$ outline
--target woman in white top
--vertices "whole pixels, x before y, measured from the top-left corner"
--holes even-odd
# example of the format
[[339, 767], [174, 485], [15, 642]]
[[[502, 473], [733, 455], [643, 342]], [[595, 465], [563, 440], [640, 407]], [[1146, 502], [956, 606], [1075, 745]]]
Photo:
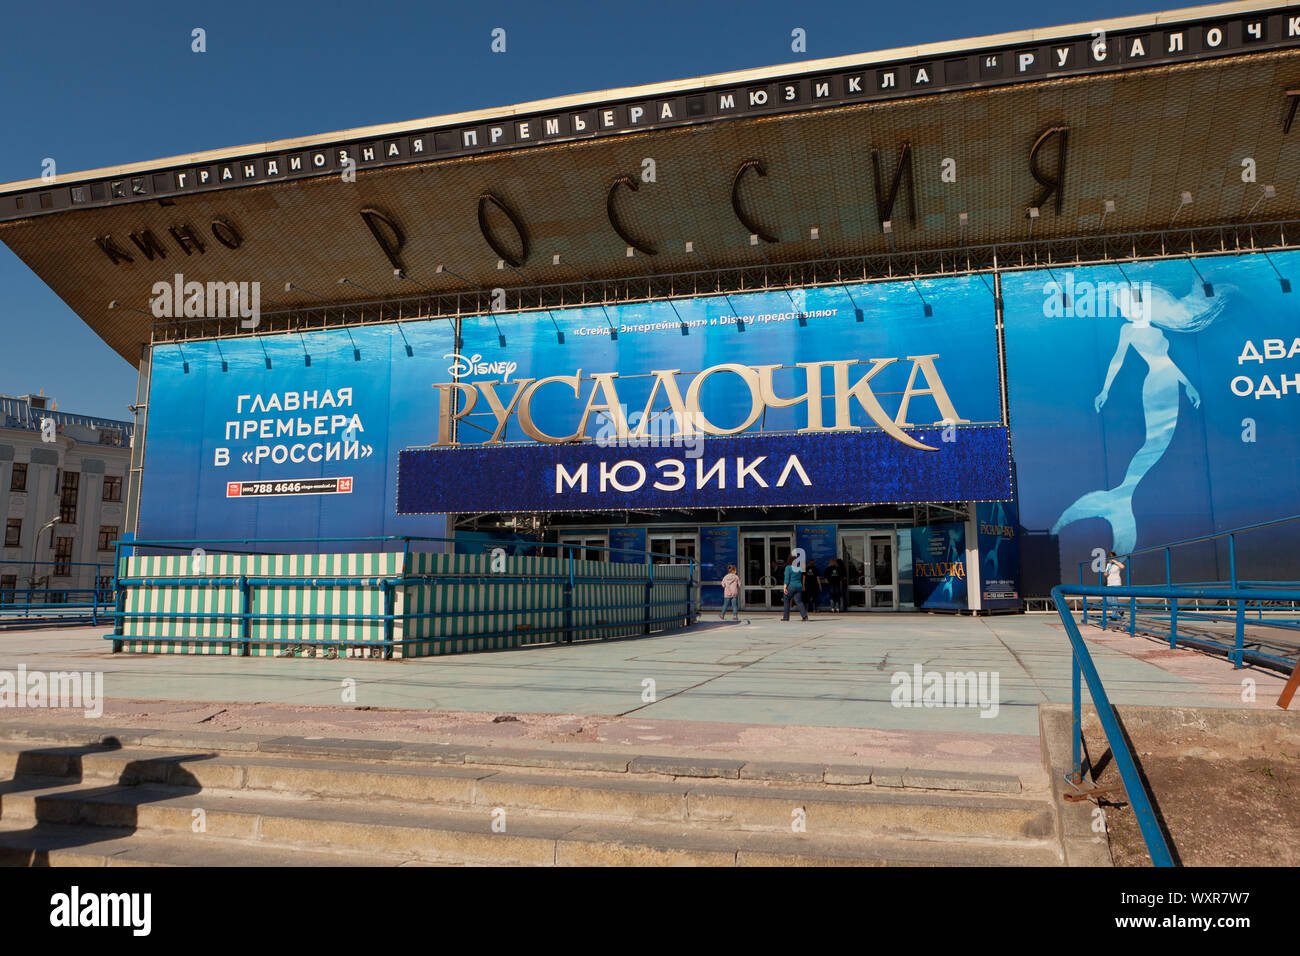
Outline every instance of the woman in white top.
[[1105, 568], [1106, 578], [1106, 583], [1108, 587], [1118, 587], [1123, 585], [1123, 572], [1125, 567], [1124, 563], [1119, 560], [1114, 551], [1109, 552], [1109, 560]]
[[[1107, 587], [1119, 587], [1124, 585], [1123, 574], [1126, 565], [1117, 558], [1115, 551], [1110, 551], [1109, 559], [1105, 569]], [[1111, 617], [1123, 618], [1123, 612], [1119, 605], [1120, 599], [1116, 598]]]

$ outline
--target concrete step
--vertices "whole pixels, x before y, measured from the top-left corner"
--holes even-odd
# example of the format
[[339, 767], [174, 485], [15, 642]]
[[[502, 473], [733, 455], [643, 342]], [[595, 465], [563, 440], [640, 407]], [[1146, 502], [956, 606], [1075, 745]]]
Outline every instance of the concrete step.
[[1036, 776], [880, 768], [857, 764], [777, 763], [701, 754], [652, 755], [592, 749], [506, 748], [178, 731], [117, 731], [105, 742], [82, 726], [0, 729], [0, 862], [99, 865], [318, 865], [326, 863], [488, 865], [1060, 865], [1062, 858], [1049, 791]]
[[118, 867], [122, 866], [147, 867], [198, 866], [202, 867], [367, 866], [430, 865], [398, 854], [360, 853], [340, 850], [314, 851], [296, 847], [289, 848], [197, 835], [181, 840], [169, 835], [154, 835], [128, 829], [50, 824], [29, 825], [0, 823], [0, 866]]
[[[148, 838], [156, 859], [186, 859], [191, 844], [211, 855], [212, 840], [263, 848], [272, 866], [327, 853], [368, 854], [390, 861], [459, 864], [574, 865], [1060, 865], [1059, 854], [1049, 842], [1024, 840], [924, 839], [899, 835], [860, 835], [855, 839], [819, 833], [810, 821], [807, 833], [750, 830], [676, 823], [618, 822], [507, 810], [502, 818], [487, 806], [458, 809], [383, 801], [354, 803], [253, 796], [221, 791], [177, 794], [175, 788], [152, 785], [104, 787], [31, 778], [0, 793], [4, 830], [37, 833], [52, 826], [62, 832], [99, 831], [125, 841]], [[192, 833], [195, 808], [202, 808], [206, 832], [199, 837]], [[168, 844], [181, 847], [170, 858], [162, 853]], [[494, 832], [493, 822], [504, 820], [504, 832]], [[17, 843], [10, 852], [21, 853], [24, 847]]]
[[[24, 750], [55, 750], [66, 746], [78, 751], [132, 748], [172, 753], [247, 754], [317, 757], [344, 760], [382, 761], [394, 765], [402, 763], [532, 768], [578, 772], [611, 772], [635, 775], [798, 783], [865, 784], [894, 788], [952, 790], [997, 793], [1049, 790], [1049, 781], [1039, 768], [1022, 768], [1022, 773], [964, 772], [918, 768], [876, 767], [859, 763], [789, 763], [730, 758], [704, 754], [630, 754], [625, 751], [589, 747], [582, 750], [560, 750], [545, 746], [514, 748], [357, 739], [317, 738], [191, 731], [115, 730], [91, 734], [84, 725], [42, 726], [11, 724], [0, 727], [0, 747]], [[101, 739], [112, 740], [111, 747], [102, 746]]]
[[1051, 837], [1054, 825], [1051, 807], [1041, 795], [944, 792], [859, 784], [785, 783], [594, 771], [558, 773], [512, 765], [509, 769], [392, 761], [343, 761], [319, 758], [180, 753], [132, 748], [90, 750], [71, 748], [25, 749], [0, 746], [0, 769], [18, 781], [45, 777], [99, 784], [106, 789], [137, 785], [166, 786], [173, 795], [224, 792], [333, 801], [394, 801], [461, 809], [504, 808], [508, 811], [526, 810], [536, 817], [588, 818], [618, 822], [645, 821], [788, 832], [796, 807], [803, 812], [808, 827], [820, 833], [855, 837], [864, 834], [1042, 841]]

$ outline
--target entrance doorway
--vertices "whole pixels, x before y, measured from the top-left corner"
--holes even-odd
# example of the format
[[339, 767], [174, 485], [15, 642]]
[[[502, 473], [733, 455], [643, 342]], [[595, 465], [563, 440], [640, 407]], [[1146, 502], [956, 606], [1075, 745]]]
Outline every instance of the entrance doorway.
[[896, 552], [894, 531], [882, 532], [849, 532], [840, 534], [840, 550], [846, 573], [848, 586], [847, 603], [849, 608], [863, 608], [869, 610], [895, 610], [898, 606]]
[[784, 569], [793, 547], [792, 535], [785, 533], [745, 533], [742, 539], [742, 589], [743, 605], [748, 608], [783, 608]]
[[561, 557], [568, 557], [571, 552], [575, 560], [600, 561], [610, 561], [610, 556], [606, 550], [607, 544], [607, 538], [602, 535], [570, 535], [559, 537], [559, 544], [572, 546], [558, 549]]
[[[666, 534], [651, 536], [648, 540], [648, 549], [651, 553], [651, 563], [655, 565], [673, 563], [683, 564], [697, 560], [697, 536], [693, 534]], [[671, 559], [666, 555], [672, 555], [676, 560]]]

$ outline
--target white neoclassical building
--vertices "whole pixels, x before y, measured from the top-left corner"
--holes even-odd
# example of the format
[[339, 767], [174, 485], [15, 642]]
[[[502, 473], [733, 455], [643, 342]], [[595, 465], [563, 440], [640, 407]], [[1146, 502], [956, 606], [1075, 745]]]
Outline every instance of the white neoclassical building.
[[84, 603], [90, 600], [92, 589], [104, 590], [112, 576], [113, 544], [124, 530], [132, 423], [61, 412], [52, 398], [42, 395], [0, 396], [0, 513], [4, 523], [0, 562], [0, 603]]

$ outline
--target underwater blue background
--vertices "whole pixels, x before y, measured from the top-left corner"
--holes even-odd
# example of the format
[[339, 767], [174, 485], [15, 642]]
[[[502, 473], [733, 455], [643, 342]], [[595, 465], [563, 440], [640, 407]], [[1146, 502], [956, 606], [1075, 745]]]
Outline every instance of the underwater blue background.
[[[1300, 375], [1300, 357], [1237, 363], [1248, 340], [1263, 353], [1265, 339], [1283, 340], [1288, 351], [1300, 333], [1300, 254], [1225, 256], [1130, 264], [1103, 266], [1003, 274], [1005, 345], [1013, 457], [1017, 468], [1020, 522], [1028, 532], [1049, 533], [1071, 504], [1090, 492], [1117, 488], [1145, 439], [1147, 363], [1132, 349], [1126, 353], [1101, 412], [1094, 407], [1126, 318], [1044, 314], [1063, 310], [1059, 285], [1133, 282], [1182, 300], [1188, 310], [1218, 308], [1212, 323], [1197, 331], [1162, 330], [1170, 358], [1201, 395], [1198, 409], [1180, 384], [1177, 409], [1163, 409], [1173, 430], [1167, 449], [1144, 474], [1132, 493], [1137, 549], [1300, 513], [1300, 396], [1295, 388], [1280, 397], [1234, 395], [1231, 385], [1237, 376], [1248, 376], [1257, 388], [1265, 374], [1281, 393], [1280, 377]], [[1239, 570], [1242, 577], [1300, 578], [1293, 532], [1263, 531], [1239, 539]], [[1113, 525], [1098, 515], [1070, 522], [1057, 529], [1061, 579], [1078, 582], [1078, 561], [1091, 561], [1092, 550], [1114, 548]], [[1228, 577], [1226, 542], [1200, 544], [1180, 549], [1172, 556], [1174, 581], [1214, 580]], [[1131, 565], [1135, 582], [1164, 579], [1164, 557], [1140, 556]], [[1280, 275], [1296, 283], [1297, 292], [1283, 293]], [[1215, 294], [1207, 298], [1198, 271]], [[1158, 306], [1152, 320], [1162, 322]]]

